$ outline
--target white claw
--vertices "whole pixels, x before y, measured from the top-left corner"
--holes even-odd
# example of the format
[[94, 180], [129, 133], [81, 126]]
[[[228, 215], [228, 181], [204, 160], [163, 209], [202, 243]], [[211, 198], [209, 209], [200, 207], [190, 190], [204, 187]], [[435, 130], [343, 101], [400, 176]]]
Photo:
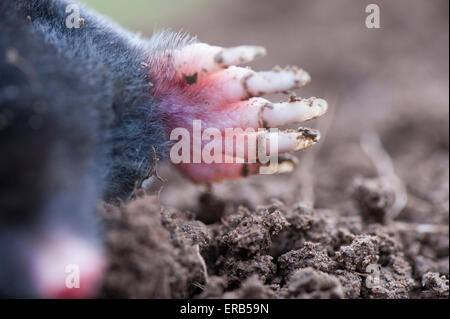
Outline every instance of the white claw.
[[328, 106], [327, 102], [325, 100], [318, 98], [312, 97], [307, 99], [293, 98], [288, 102], [275, 103], [265, 104], [261, 113], [262, 123], [267, 127], [274, 127], [297, 123], [316, 118], [327, 112]]
[[292, 172], [296, 167], [296, 163], [292, 161], [288, 160], [281, 160], [276, 167], [275, 174], [280, 174]]
[[302, 69], [298, 69], [294, 67], [293, 68], [281, 69], [275, 69], [271, 71], [255, 72], [246, 78], [244, 84], [249, 95], [255, 96], [259, 96], [270, 93], [280, 92], [303, 86], [310, 82], [310, 77], [308, 73]]
[[257, 97], [244, 101], [238, 102], [234, 108], [240, 112], [241, 122], [241, 127], [266, 128], [277, 127], [292, 124], [294, 124], [313, 119], [321, 116], [327, 112], [328, 104], [325, 100], [313, 97], [306, 99], [291, 97], [288, 102], [273, 103], [261, 97]]
[[224, 68], [233, 65], [238, 65], [250, 62], [257, 58], [264, 56], [266, 52], [265, 48], [260, 46], [238, 46], [230, 48], [226, 48], [216, 54], [214, 59], [218, 66]]
[[[239, 158], [243, 164], [244, 159], [248, 161], [255, 161], [260, 151], [264, 154], [271, 156], [305, 149], [313, 145], [319, 141], [320, 137], [320, 133], [316, 130], [308, 128], [301, 127], [297, 129], [290, 129], [282, 131], [264, 130], [252, 131], [229, 135], [225, 134], [224, 154], [232, 158]], [[290, 163], [284, 163], [287, 165], [297, 164], [288, 156], [284, 155], [282, 159], [286, 160], [290, 159]], [[222, 141], [218, 140], [215, 147], [222, 148]]]
[[212, 77], [216, 84], [229, 99], [247, 99], [248, 97], [261, 96], [265, 94], [284, 92], [294, 88], [300, 87], [306, 84], [310, 81], [310, 75], [305, 71], [294, 67], [283, 69], [276, 69], [269, 71], [256, 72], [245, 68], [235, 66], [231, 66], [226, 69], [216, 73]]
[[278, 161], [277, 165], [264, 165], [266, 166], [264, 169], [265, 174], [280, 174], [292, 172], [296, 167], [298, 164], [298, 160], [296, 157], [289, 154], [286, 154], [278, 156]]
[[[320, 133], [316, 130], [301, 127], [296, 130], [288, 130], [277, 132], [273, 132], [267, 133], [266, 138], [270, 139], [275, 138], [277, 139], [278, 147], [278, 153], [283, 153], [296, 151], [308, 148], [318, 142], [320, 138]], [[268, 139], [267, 141], [267, 145], [270, 145]]]
[[196, 74], [200, 77], [220, 70], [232, 65], [237, 65], [250, 62], [251, 61], [266, 54], [266, 50], [262, 47], [258, 46], [239, 46], [228, 48], [224, 48], [217, 46], [213, 46], [203, 43], [194, 43], [196, 44], [189, 45], [179, 50], [174, 52], [174, 63], [176, 70], [186, 76], [191, 76]]

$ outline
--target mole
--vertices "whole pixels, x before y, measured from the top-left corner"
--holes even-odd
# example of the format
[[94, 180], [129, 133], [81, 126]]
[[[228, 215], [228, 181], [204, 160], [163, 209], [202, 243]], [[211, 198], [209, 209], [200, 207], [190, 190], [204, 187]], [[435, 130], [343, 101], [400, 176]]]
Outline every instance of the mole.
[[[156, 157], [169, 160], [170, 149], [174, 142], [169, 138], [172, 130], [182, 127], [190, 131], [194, 120], [200, 120], [208, 127], [213, 127], [222, 132], [227, 128], [258, 128], [261, 122], [266, 126], [259, 134], [270, 134], [267, 129], [300, 122], [320, 116], [328, 110], [326, 100], [311, 98], [307, 104], [302, 100], [274, 103], [262, 98], [262, 94], [282, 92], [307, 84], [311, 79], [306, 71], [292, 67], [271, 71], [258, 72], [236, 65], [247, 63], [265, 54], [265, 48], [248, 45], [224, 48], [203, 43], [186, 34], [161, 30], [146, 38], [125, 29], [96, 12], [73, 0], [18, 0], [0, 1], [0, 297], [36, 298], [96, 297], [101, 280], [104, 258], [102, 251], [102, 231], [96, 216], [96, 204], [99, 198], [111, 203], [129, 200], [137, 181], [146, 176]], [[257, 173], [260, 164], [238, 161], [231, 163], [181, 163], [174, 165], [184, 176], [198, 183], [216, 182], [229, 178], [238, 178]], [[306, 130], [278, 131], [276, 136], [280, 153], [292, 152], [308, 147], [317, 142], [317, 135], [303, 134]], [[68, 7], [72, 8], [79, 10], [79, 22], [75, 28], [67, 26]]]

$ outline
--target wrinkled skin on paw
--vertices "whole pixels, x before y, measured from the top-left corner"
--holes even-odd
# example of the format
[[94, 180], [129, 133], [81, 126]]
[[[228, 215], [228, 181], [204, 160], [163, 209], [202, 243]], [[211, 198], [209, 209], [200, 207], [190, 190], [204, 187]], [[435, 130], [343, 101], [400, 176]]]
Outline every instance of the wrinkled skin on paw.
[[[268, 157], [263, 162], [262, 155], [275, 155], [279, 164], [265, 173], [279, 173], [293, 170], [296, 164], [296, 158], [285, 154], [307, 148], [319, 141], [319, 132], [307, 128], [279, 131], [270, 129], [318, 118], [327, 111], [328, 106], [325, 100], [312, 97], [307, 99], [291, 97], [285, 102], [273, 103], [261, 97], [262, 95], [286, 91], [303, 86], [310, 81], [310, 76], [304, 70], [294, 67], [278, 68], [268, 71], [257, 72], [247, 68], [235, 66], [249, 62], [258, 57], [265, 55], [265, 49], [257, 46], [241, 46], [229, 48], [223, 48], [202, 43], [194, 43], [177, 50], [166, 51], [160, 54], [166, 70], [164, 78], [153, 86], [153, 94], [161, 100], [161, 109], [170, 130], [170, 137], [178, 147], [172, 147], [171, 160], [184, 175], [197, 182], [209, 183], [228, 178], [239, 178], [260, 172], [261, 166], [269, 166]], [[179, 147], [178, 142], [185, 138], [176, 129], [185, 129], [191, 135], [187, 138], [190, 142], [187, 148]], [[177, 163], [173, 159], [183, 152], [188, 152], [188, 162]], [[197, 128], [200, 133], [196, 135], [192, 130]], [[203, 154], [211, 155], [208, 160]], [[228, 134], [234, 129], [233, 134]]]

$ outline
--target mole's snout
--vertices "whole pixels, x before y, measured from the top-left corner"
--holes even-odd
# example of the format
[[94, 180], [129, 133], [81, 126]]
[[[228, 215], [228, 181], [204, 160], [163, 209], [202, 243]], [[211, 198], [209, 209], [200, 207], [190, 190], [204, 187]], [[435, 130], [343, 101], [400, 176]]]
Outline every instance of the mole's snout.
[[82, 239], [60, 235], [37, 245], [35, 253], [32, 257], [33, 263], [33, 276], [39, 297], [44, 298], [92, 298], [97, 296], [102, 278], [104, 264], [101, 249], [95, 245]]

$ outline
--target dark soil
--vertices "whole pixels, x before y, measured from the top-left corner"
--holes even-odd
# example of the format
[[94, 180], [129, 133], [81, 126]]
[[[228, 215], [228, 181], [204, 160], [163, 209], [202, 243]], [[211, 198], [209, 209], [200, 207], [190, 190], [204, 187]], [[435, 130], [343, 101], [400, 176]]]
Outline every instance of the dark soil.
[[[101, 205], [101, 214], [108, 228], [106, 243], [109, 261], [103, 292], [108, 297], [157, 298], [449, 298], [449, 123], [448, 2], [400, 1], [380, 1], [382, 29], [370, 31], [364, 27], [365, 3], [346, 1], [257, 1], [219, 2], [205, 10], [201, 16], [186, 17], [173, 23], [198, 36], [204, 41], [228, 46], [245, 43], [266, 45], [270, 56], [252, 65], [265, 70], [281, 62], [303, 66], [312, 76], [312, 84], [296, 93], [302, 97], [319, 96], [329, 100], [330, 113], [306, 125], [322, 130], [322, 142], [299, 155], [300, 166], [291, 174], [275, 176], [256, 176], [206, 187], [185, 181], [169, 164], [159, 165], [158, 170], [169, 182], [155, 184], [146, 191], [138, 192], [136, 199], [120, 206]], [[404, 194], [403, 186], [408, 199], [404, 208], [399, 201]], [[287, 97], [271, 96], [274, 101]]]

